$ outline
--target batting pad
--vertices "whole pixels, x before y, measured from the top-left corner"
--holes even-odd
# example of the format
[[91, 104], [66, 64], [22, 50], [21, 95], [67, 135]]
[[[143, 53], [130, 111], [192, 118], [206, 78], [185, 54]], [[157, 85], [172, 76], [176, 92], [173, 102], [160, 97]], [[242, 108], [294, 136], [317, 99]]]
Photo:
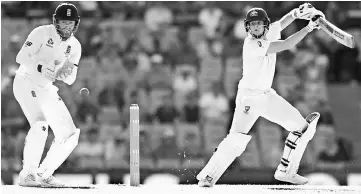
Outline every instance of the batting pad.
[[54, 141], [47, 154], [39, 169], [39, 173], [43, 173], [42, 178], [46, 178], [52, 175], [57, 168], [62, 164], [74, 149], [77, 146], [80, 133], [80, 129], [77, 128], [75, 133], [66, 140], [60, 142]]
[[203, 169], [197, 176], [197, 180], [201, 180], [205, 179], [212, 184], [215, 184], [229, 166], [233, 162], [235, 158], [241, 155], [244, 151], [247, 145], [251, 139], [250, 135], [239, 133], [232, 133], [227, 135], [227, 136], [219, 145], [216, 151], [211, 158], [207, 164]]
[[[311, 113], [310, 115], [306, 117], [306, 120], [309, 124], [306, 131], [302, 134], [297, 143], [294, 149], [290, 151], [289, 158], [289, 164], [287, 170], [289, 174], [296, 174], [299, 168], [300, 162], [307, 146], [309, 142], [313, 137], [316, 131], [316, 126], [319, 119], [320, 115], [319, 113]], [[295, 136], [291, 132], [288, 138], [287, 139], [291, 138], [290, 136]]]

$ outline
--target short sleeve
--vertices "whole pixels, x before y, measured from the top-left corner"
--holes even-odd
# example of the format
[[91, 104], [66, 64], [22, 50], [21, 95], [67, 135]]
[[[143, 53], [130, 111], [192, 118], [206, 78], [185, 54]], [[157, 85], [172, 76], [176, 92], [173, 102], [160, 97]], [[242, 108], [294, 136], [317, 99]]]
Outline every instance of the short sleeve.
[[271, 41], [279, 40], [281, 37], [281, 30], [282, 32], [281, 23], [278, 21], [275, 22], [270, 25], [270, 27], [269, 32], [267, 34], [267, 36], [266, 34], [268, 40]]
[[270, 41], [266, 40], [259, 39], [255, 39], [248, 37], [247, 37], [244, 43], [244, 50], [243, 48], [244, 55], [257, 56], [265, 56], [267, 52], [268, 48], [270, 44]]

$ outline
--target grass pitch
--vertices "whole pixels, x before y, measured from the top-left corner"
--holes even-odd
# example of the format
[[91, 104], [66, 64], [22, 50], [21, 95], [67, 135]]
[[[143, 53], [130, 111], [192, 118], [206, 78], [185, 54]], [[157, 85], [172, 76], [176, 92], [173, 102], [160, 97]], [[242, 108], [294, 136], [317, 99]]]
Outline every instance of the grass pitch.
[[89, 188], [85, 186], [78, 188], [36, 188], [22, 187], [15, 185], [1, 185], [1, 193], [4, 194], [59, 194], [63, 193], [70, 194], [122, 194], [145, 194], [149, 193], [162, 194], [231, 194], [305, 194], [303, 193], [312, 194], [332, 193], [337, 194], [361, 194], [361, 187], [339, 186], [316, 186], [306, 185], [302, 186], [284, 185], [217, 185], [211, 188], [200, 188], [196, 185], [142, 185], [139, 187], [131, 187], [128, 185], [87, 185]]

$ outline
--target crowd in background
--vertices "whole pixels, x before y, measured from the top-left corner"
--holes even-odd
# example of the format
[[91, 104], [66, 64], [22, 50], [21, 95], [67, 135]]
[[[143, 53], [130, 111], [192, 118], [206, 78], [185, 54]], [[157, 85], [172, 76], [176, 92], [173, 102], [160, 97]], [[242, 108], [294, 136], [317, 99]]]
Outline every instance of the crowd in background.
[[[227, 134], [231, 124], [235, 105], [234, 101], [238, 82], [242, 77], [242, 44], [247, 35], [244, 29], [244, 19], [246, 11], [255, 6], [265, 8], [273, 22], [303, 2], [94, 2], [88, 2], [74, 2], [81, 14], [81, 23], [76, 36], [82, 44], [82, 53], [77, 80], [72, 87], [58, 81], [54, 84], [60, 88], [59, 93], [71, 112], [76, 124], [81, 130], [81, 137], [77, 147], [61, 168], [86, 169], [98, 169], [129, 168], [129, 105], [136, 103], [140, 108], [140, 146], [141, 168], [202, 168], [220, 141]], [[328, 102], [327, 83], [348, 83], [352, 85], [361, 83], [361, 63], [360, 45], [361, 29], [351, 16], [352, 11], [361, 9], [361, 2], [313, 2], [314, 6], [324, 12], [328, 20], [352, 33], [356, 39], [356, 49], [350, 50], [336, 42], [322, 31], [312, 32], [293, 49], [279, 53], [276, 68], [276, 75], [273, 86], [277, 92], [293, 105], [305, 116], [311, 112], [318, 111], [322, 115], [316, 135], [307, 151], [301, 167], [310, 168], [343, 168], [353, 157], [352, 144], [336, 135], [333, 116]], [[59, 2], [2, 2], [2, 32], [1, 85], [2, 95], [1, 158], [2, 170], [20, 170], [25, 137], [30, 127], [13, 95], [12, 88], [12, 79], [19, 64], [15, 63], [15, 58], [28, 33], [36, 26], [51, 23], [51, 14]], [[231, 168], [275, 168], [281, 159], [285, 139], [288, 132], [279, 126], [260, 118], [251, 131], [252, 139], [244, 155], [235, 161]], [[284, 39], [306, 25], [306, 21], [297, 21], [281, 32]], [[79, 96], [78, 91], [84, 87], [89, 88], [90, 96]], [[44, 155], [49, 148], [54, 137], [50, 129]]]

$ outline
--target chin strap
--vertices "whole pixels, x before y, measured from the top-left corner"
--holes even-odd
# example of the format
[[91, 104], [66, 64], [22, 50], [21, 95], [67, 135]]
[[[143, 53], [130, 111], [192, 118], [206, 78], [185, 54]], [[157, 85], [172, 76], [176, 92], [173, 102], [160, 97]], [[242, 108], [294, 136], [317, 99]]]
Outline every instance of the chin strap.
[[268, 30], [266, 27], [265, 25], [264, 28], [265, 29], [262, 34], [258, 35], [252, 34], [250, 30], [250, 33], [252, 36], [253, 37], [257, 39], [258, 39], [267, 34]]

